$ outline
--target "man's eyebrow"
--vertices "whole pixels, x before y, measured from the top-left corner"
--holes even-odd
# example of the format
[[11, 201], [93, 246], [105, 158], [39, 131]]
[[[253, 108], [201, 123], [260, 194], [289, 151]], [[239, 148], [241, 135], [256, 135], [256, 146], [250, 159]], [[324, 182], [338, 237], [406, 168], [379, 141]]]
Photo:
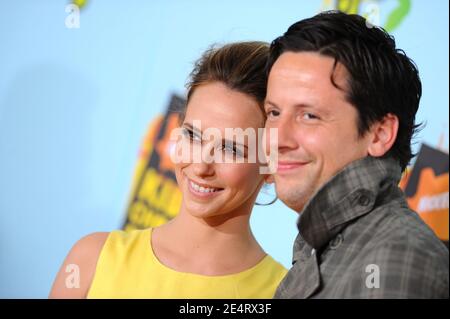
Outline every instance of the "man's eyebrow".
[[277, 104], [269, 100], [265, 100], [264, 103], [264, 105], [268, 104], [274, 107], [279, 107], [276, 105]]
[[[297, 103], [293, 105], [293, 107], [298, 108], [316, 108], [317, 106], [313, 104], [309, 103]], [[268, 104], [274, 107], [280, 108], [279, 107], [276, 103], [275, 103], [271, 101], [267, 100], [263, 103], [266, 104]]]

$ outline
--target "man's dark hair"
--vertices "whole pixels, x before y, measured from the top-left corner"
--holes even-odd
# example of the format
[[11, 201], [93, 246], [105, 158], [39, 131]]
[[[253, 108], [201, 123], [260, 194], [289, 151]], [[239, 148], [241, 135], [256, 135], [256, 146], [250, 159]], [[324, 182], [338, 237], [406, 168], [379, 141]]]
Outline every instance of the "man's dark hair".
[[[411, 148], [411, 141], [413, 136], [418, 130], [420, 126], [415, 124], [415, 116], [418, 109], [422, 91], [421, 83], [416, 65], [401, 49], [396, 48], [395, 40], [383, 29], [372, 25], [359, 15], [347, 14], [337, 11], [327, 11], [310, 18], [295, 23], [281, 36], [274, 40], [271, 45], [267, 71], [269, 72], [278, 57], [285, 52], [315, 52], [335, 59], [334, 70], [338, 62], [345, 66], [348, 72], [348, 87], [345, 98], [357, 109], [358, 115], [357, 127], [360, 136], [364, 136], [372, 124], [380, 120], [390, 112], [399, 118], [399, 127], [396, 140], [385, 156], [394, 158], [398, 161], [403, 171], [413, 156]], [[337, 86], [333, 78], [334, 69], [330, 80], [336, 88], [343, 89]]]

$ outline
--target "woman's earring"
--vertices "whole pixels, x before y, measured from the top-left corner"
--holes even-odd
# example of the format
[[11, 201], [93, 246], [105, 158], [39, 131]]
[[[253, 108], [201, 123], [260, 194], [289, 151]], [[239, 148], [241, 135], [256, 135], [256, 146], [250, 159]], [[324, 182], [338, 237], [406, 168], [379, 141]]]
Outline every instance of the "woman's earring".
[[[260, 194], [262, 193], [265, 195], [272, 195], [271, 192], [268, 191], [271, 184], [273, 188], [273, 183], [265, 183], [265, 184], [262, 189], [260, 193]], [[271, 202], [265, 203], [261, 203], [255, 202], [255, 205], [260, 206], [268, 206], [274, 204], [278, 199], [278, 197], [275, 193], [275, 198], [270, 201]], [[266, 197], [268, 196], [263, 196]]]
[[278, 199], [277, 195], [272, 201], [268, 203], [261, 203], [255, 202], [255, 205], [258, 206], [269, 206], [275, 203]]

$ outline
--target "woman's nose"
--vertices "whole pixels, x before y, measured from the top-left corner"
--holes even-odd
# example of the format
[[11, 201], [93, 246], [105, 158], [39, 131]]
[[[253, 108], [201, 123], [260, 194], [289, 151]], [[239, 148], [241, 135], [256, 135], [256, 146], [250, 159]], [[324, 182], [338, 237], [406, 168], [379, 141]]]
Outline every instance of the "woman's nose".
[[209, 177], [214, 175], [214, 164], [212, 163], [210, 164], [203, 161], [199, 162], [201, 163], [194, 163], [190, 165], [192, 165], [192, 169], [194, 174], [199, 177]]
[[207, 144], [202, 145], [201, 149], [197, 150], [198, 151], [197, 155], [201, 155], [195, 158], [191, 164], [193, 169], [194, 174], [200, 177], [206, 177], [214, 175], [214, 166], [213, 149], [213, 145], [209, 143], [205, 143]]

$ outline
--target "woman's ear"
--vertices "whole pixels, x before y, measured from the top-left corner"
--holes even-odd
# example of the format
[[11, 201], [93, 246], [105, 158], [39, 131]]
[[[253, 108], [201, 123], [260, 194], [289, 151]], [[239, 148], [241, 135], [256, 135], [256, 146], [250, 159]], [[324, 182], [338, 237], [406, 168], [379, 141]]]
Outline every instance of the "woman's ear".
[[398, 133], [399, 121], [397, 116], [391, 113], [385, 115], [381, 121], [374, 123], [371, 129], [371, 135], [372, 135], [370, 143], [368, 147], [368, 152], [370, 156], [376, 157], [380, 157], [386, 154], [392, 147], [395, 142]]
[[275, 181], [273, 175], [269, 174], [270, 175], [266, 175], [264, 179], [265, 183], [269, 184], [273, 184]]

